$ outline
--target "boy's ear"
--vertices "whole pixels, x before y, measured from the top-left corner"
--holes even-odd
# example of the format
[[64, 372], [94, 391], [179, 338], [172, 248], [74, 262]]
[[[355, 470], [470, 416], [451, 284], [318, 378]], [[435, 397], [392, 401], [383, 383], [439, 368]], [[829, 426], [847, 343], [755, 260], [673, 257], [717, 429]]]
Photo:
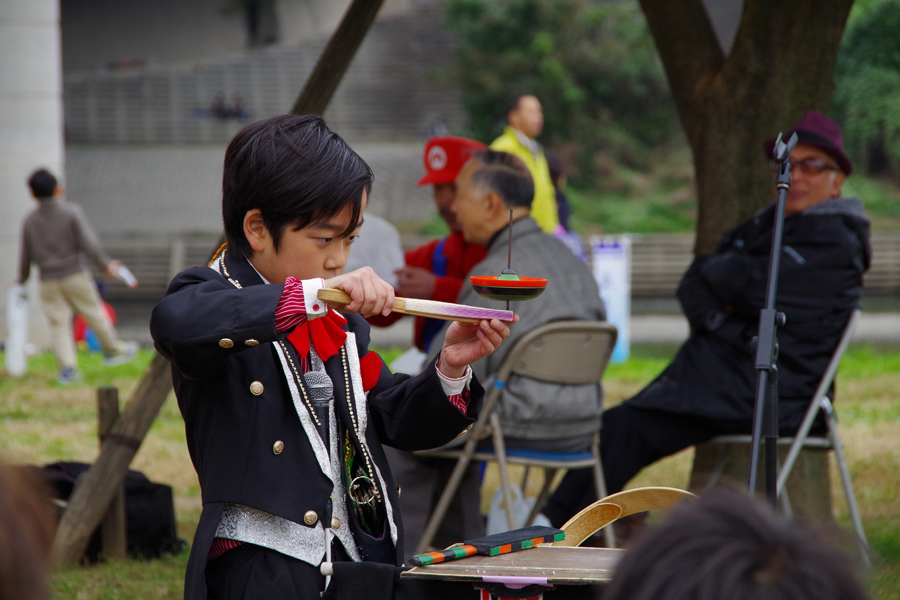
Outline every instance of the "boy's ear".
[[243, 231], [251, 247], [255, 253], [262, 252], [269, 244], [271, 237], [264, 223], [260, 209], [256, 208], [248, 211], [245, 215], [243, 221]]

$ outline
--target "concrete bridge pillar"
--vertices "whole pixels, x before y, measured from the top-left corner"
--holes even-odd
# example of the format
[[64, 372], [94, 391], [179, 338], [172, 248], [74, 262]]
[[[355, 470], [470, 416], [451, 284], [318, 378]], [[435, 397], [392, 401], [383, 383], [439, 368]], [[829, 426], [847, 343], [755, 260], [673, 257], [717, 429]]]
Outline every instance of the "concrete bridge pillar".
[[[54, 172], [64, 185], [64, 142], [63, 131], [61, 47], [58, 0], [3, 0], [0, 4], [0, 205], [2, 209], [0, 232], [0, 339], [6, 339], [6, 283], [17, 278], [21, 220], [34, 204], [26, 184], [27, 177], [36, 168], [45, 167]], [[32, 281], [32, 341], [40, 341], [43, 317]]]

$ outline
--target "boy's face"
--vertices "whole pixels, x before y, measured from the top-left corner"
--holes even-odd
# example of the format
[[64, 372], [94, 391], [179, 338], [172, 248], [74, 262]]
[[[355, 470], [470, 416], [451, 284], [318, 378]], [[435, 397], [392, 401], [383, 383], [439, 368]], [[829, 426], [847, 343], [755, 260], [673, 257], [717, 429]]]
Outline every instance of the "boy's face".
[[244, 222], [245, 234], [253, 247], [254, 253], [249, 262], [271, 283], [283, 284], [290, 275], [300, 280], [318, 278], [328, 279], [342, 273], [346, 264], [351, 245], [358, 235], [363, 221], [362, 214], [366, 207], [367, 197], [363, 191], [361, 216], [351, 234], [345, 237], [337, 237], [348, 228], [351, 216], [351, 207], [347, 206], [338, 215], [326, 220], [312, 223], [299, 230], [294, 230], [289, 226], [284, 230], [277, 253], [274, 248], [272, 237], [263, 223], [257, 208], [247, 212]]

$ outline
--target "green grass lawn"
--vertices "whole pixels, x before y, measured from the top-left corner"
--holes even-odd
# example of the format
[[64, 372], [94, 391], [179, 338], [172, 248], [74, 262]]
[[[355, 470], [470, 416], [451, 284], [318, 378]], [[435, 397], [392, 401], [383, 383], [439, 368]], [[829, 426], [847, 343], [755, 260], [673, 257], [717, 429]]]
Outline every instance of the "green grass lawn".
[[[838, 377], [838, 400], [843, 438], [866, 531], [874, 552], [876, 565], [868, 576], [876, 599], [884, 600], [900, 598], [900, 444], [900, 405], [895, 398], [900, 382], [900, 348], [856, 344], [848, 350]], [[135, 362], [112, 368], [103, 367], [99, 355], [81, 353], [78, 360], [86, 378], [82, 383], [62, 387], [55, 382], [56, 368], [49, 353], [30, 358], [28, 376], [17, 380], [0, 373], [0, 455], [10, 463], [44, 464], [60, 460], [93, 462], [97, 455], [96, 420], [96, 386], [117, 385], [124, 405], [153, 353], [144, 350]], [[182, 597], [182, 580], [187, 560], [187, 553], [149, 561], [131, 559], [105, 562], [89, 567], [59, 567], [52, 576], [54, 600], [160, 599], [174, 600]], [[185, 447], [183, 426], [174, 399], [170, 396], [131, 466], [145, 473], [150, 479], [173, 486], [179, 534], [190, 541], [200, 514], [199, 486]], [[636, 346], [626, 364], [610, 365], [605, 378], [608, 405], [614, 404], [638, 391], [666, 365], [675, 348], [671, 346]], [[649, 485], [686, 486], [693, 450], [688, 450], [649, 467], [631, 485]], [[831, 480], [838, 523], [848, 528], [848, 520], [837, 478]], [[497, 480], [489, 470], [484, 495], [489, 501]], [[400, 353], [392, 349], [385, 354]]]

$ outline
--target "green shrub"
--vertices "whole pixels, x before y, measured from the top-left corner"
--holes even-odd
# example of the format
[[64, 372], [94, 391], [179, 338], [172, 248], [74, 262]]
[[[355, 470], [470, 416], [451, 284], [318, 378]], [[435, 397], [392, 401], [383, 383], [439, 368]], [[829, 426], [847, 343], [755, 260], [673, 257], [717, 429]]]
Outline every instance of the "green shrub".
[[633, 168], [647, 167], [650, 149], [670, 141], [678, 131], [677, 118], [655, 46], [637, 3], [592, 3], [585, 0], [447, 0], [446, 9], [447, 26], [459, 36], [455, 74], [463, 93], [463, 100], [470, 117], [473, 137], [489, 142], [501, 131], [506, 119], [501, 110], [507, 97], [516, 92], [534, 93], [544, 105], [545, 124], [542, 142], [566, 155], [575, 185], [593, 183], [602, 162], [610, 157]]
[[872, 173], [892, 172], [896, 174], [900, 165], [900, 98], [900, 0], [878, 0], [861, 4], [851, 16], [839, 52], [835, 78], [835, 93], [833, 99], [833, 112], [843, 127], [846, 148], [862, 170]]

